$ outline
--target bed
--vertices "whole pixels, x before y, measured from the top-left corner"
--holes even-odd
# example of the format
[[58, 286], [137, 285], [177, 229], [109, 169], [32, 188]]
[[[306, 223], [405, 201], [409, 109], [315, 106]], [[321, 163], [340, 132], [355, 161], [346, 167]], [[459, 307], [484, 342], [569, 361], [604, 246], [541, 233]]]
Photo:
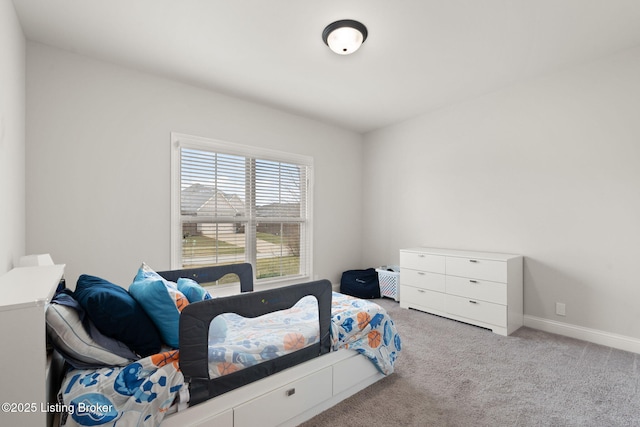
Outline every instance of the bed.
[[330, 281], [321, 280], [253, 293], [253, 275], [250, 264], [159, 272], [163, 280], [174, 283], [186, 278], [201, 283], [213, 282], [228, 274], [236, 274], [240, 280], [241, 293], [235, 296], [205, 299], [185, 306], [179, 316], [179, 350], [171, 349], [123, 365], [68, 370], [58, 394], [62, 410], [62, 425], [96, 425], [183, 426], [187, 425], [244, 426], [297, 425], [393, 372], [393, 365], [401, 347], [400, 338], [392, 321], [381, 307], [374, 303], [333, 292]]

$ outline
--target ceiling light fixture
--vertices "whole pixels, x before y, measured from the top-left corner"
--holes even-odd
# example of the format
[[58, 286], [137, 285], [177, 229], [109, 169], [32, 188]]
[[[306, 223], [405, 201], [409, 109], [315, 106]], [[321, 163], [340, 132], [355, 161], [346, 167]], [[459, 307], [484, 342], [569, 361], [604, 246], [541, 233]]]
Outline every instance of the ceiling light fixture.
[[366, 39], [368, 34], [367, 29], [363, 24], [357, 21], [348, 19], [334, 22], [328, 25], [324, 30], [322, 34], [322, 39], [330, 48], [334, 52], [341, 55], [347, 55], [352, 53], [359, 49]]

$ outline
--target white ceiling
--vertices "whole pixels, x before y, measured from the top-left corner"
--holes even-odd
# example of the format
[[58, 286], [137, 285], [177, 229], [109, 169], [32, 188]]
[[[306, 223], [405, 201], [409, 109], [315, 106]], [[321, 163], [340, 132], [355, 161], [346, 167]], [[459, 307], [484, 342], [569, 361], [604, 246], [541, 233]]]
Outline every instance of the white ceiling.
[[[13, 0], [27, 39], [186, 82], [320, 120], [362, 133], [391, 124], [543, 74], [640, 45], [640, 0], [244, 0]], [[351, 56], [335, 55], [324, 44], [320, 35], [326, 25], [338, 19], [356, 19], [367, 25], [369, 37], [361, 49]]]

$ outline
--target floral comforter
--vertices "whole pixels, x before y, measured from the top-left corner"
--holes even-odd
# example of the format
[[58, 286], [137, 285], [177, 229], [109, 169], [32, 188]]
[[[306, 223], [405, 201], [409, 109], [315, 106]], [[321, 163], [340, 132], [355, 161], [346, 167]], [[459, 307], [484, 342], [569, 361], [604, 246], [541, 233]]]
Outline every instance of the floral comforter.
[[334, 292], [332, 300], [332, 318], [331, 327], [332, 349], [347, 348], [357, 351], [370, 359], [383, 374], [387, 375], [393, 372], [396, 359], [401, 349], [401, 339], [392, 320], [383, 308], [371, 301], [360, 299]]
[[95, 369], [72, 370], [66, 376], [60, 390], [60, 398], [62, 409], [61, 426], [158, 426], [173, 403], [177, 394], [184, 385], [184, 378], [178, 367], [178, 351], [170, 351], [146, 357], [124, 367], [114, 367]]

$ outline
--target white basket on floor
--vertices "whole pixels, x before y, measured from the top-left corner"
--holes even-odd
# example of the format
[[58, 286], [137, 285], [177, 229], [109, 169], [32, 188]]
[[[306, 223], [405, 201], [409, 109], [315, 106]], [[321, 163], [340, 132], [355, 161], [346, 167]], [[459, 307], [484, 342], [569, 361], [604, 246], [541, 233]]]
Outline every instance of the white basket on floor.
[[375, 269], [378, 275], [381, 296], [385, 297], [389, 297], [399, 301], [400, 271], [399, 266], [384, 266]]

